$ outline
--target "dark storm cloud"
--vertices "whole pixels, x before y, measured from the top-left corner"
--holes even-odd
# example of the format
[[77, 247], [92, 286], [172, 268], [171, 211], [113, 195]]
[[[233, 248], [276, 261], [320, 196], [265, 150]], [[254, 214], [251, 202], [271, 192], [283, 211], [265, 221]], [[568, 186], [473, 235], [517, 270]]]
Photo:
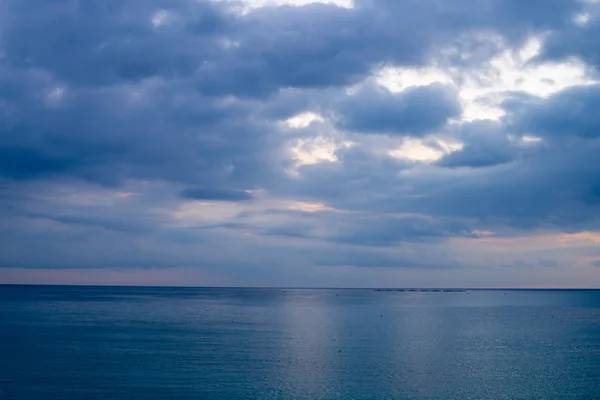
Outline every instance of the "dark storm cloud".
[[445, 125], [448, 119], [458, 117], [461, 112], [461, 108], [456, 91], [450, 87], [439, 84], [433, 84], [428, 86], [416, 87], [411, 87], [400, 93], [394, 94], [383, 88], [368, 88], [343, 100], [336, 113], [336, 122], [339, 127], [352, 131], [376, 133], [404, 134], [418, 136], [439, 128]]

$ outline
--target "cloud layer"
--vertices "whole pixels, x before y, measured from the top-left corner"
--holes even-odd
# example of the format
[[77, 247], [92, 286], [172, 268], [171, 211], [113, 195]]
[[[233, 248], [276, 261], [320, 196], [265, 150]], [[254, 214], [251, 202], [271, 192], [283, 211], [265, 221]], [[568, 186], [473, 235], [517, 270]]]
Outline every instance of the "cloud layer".
[[161, 0], [24, 2], [7, 0], [0, 3], [0, 96], [0, 282], [54, 282], [45, 271], [55, 271], [63, 282], [103, 282], [102, 271], [113, 271], [127, 283], [152, 281], [179, 284], [383, 286], [599, 286], [600, 218], [600, 78], [600, 50], [593, 39], [600, 28], [600, 4], [589, 0], [514, 0], [357, 0], [353, 2]]

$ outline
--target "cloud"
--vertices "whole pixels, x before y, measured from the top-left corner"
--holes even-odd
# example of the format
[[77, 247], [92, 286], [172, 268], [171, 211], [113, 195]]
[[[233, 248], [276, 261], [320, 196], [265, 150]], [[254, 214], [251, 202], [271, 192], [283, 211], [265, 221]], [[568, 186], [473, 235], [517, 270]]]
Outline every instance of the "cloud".
[[[128, 179], [160, 179], [200, 185], [228, 179], [235, 180], [242, 174], [257, 174], [267, 160], [270, 149], [265, 145], [264, 139], [271, 129], [266, 123], [250, 123], [247, 119], [248, 107], [241, 101], [226, 102], [201, 96], [187, 86], [159, 79], [99, 88], [70, 88], [55, 104], [49, 105], [38, 93], [57, 84], [47, 77], [39, 78], [34, 72], [24, 72], [16, 75], [23, 81], [23, 87], [14, 89], [20, 94], [5, 99], [5, 106], [9, 113], [10, 120], [0, 128], [4, 139], [0, 145], [0, 152], [4, 155], [0, 161], [0, 175], [10, 179], [32, 179], [44, 175], [68, 177], [110, 185], [119, 184]], [[273, 148], [280, 144], [271, 140]]]
[[559, 264], [556, 260], [545, 258], [540, 258], [542, 257], [538, 258], [538, 264], [545, 267], [558, 267], [559, 265]]
[[470, 167], [474, 168], [495, 166], [507, 163], [514, 160], [519, 154], [521, 149], [511, 140], [503, 126], [499, 123], [488, 121], [478, 121], [465, 124], [461, 127], [459, 139], [464, 143], [462, 148], [446, 155], [437, 162], [438, 165], [451, 168], [462, 167]]
[[477, 233], [471, 230], [471, 226], [459, 220], [430, 218], [425, 215], [402, 215], [371, 213], [333, 210], [315, 207], [314, 210], [307, 209], [270, 209], [260, 212], [241, 212], [224, 224], [213, 224], [205, 227], [212, 229], [224, 227], [238, 229], [249, 233], [271, 237], [285, 237], [310, 240], [315, 240], [361, 247], [391, 247], [407, 243], [438, 243], [449, 237], [478, 237]]
[[7, 176], [21, 178], [33, 177], [38, 175], [65, 172], [77, 164], [77, 160], [72, 158], [44, 153], [44, 151], [25, 147], [13, 146], [0, 148], [0, 176]]
[[598, 128], [600, 124], [600, 118], [595, 111], [600, 103], [600, 84], [571, 87], [555, 94], [548, 99], [526, 102], [515, 114], [513, 123], [523, 132], [533, 132], [543, 136], [556, 137], [567, 137], [578, 136], [584, 138], [597, 138], [600, 134]]
[[318, 265], [326, 267], [339, 266], [353, 266], [359, 268], [407, 268], [412, 269], [416, 268], [437, 269], [453, 269], [465, 266], [455, 259], [446, 259], [442, 261], [437, 259], [430, 259], [403, 254], [386, 253], [370, 251], [352, 251], [347, 253], [341, 253], [319, 254], [314, 257], [314, 262]]
[[565, 26], [561, 29], [555, 29], [551, 31], [548, 40], [541, 57], [545, 59], [563, 60], [572, 57], [577, 57], [596, 67], [600, 64], [600, 55], [598, 54], [597, 47], [592, 38], [599, 33], [600, 29], [600, 8], [597, 2], [591, 1], [582, 1], [578, 12], [572, 15], [572, 23]]
[[189, 188], [184, 190], [180, 193], [182, 197], [186, 199], [197, 200], [230, 201], [245, 201], [250, 200], [254, 197], [249, 192], [238, 190], [234, 190], [194, 188]]
[[[102, 85], [136, 81], [155, 76], [170, 77], [190, 76], [202, 60], [215, 55], [220, 49], [219, 40], [232, 26], [234, 16], [226, 10], [225, 5], [209, 1], [193, 2], [182, 0], [167, 3], [157, 0], [146, 1], [132, 0], [121, 4], [96, 2], [83, 3], [79, 2], [37, 3], [33, 12], [16, 1], [4, 2], [2, 6], [6, 32], [11, 33], [3, 38], [4, 49], [8, 65], [22, 69], [43, 69], [49, 71], [57, 80], [77, 85]], [[157, 27], [152, 23], [155, 15], [164, 6], [169, 6], [175, 19], [173, 24]]]
[[336, 123], [340, 128], [352, 131], [371, 133], [385, 133], [411, 135], [419, 136], [443, 127], [449, 119], [459, 117], [461, 109], [456, 92], [450, 87], [438, 84], [433, 84], [426, 86], [409, 88], [402, 92], [394, 94], [383, 88], [366, 88], [357, 93], [347, 97], [342, 101], [336, 113]]
[[[594, 79], [600, 56], [591, 38], [598, 28], [598, 5], [572, 0], [471, 0], [442, 2], [435, 0], [356, 0], [351, 3], [313, 3], [150, 0], [27, 3], [7, 0], [0, 3], [2, 60], [0, 75], [0, 265], [12, 271], [54, 269], [92, 270], [125, 269], [137, 272], [123, 275], [127, 283], [142, 275], [145, 268], [164, 268], [185, 275], [195, 267], [214, 282], [336, 284], [354, 285], [404, 282], [440, 284], [451, 282], [526, 284], [577, 284], [592, 282], [598, 272], [588, 264], [599, 257], [596, 244], [553, 241], [561, 235], [600, 231], [600, 152], [599, 85]], [[584, 258], [588, 261], [575, 271], [567, 267]], [[522, 271], [507, 277], [506, 269]], [[541, 273], [551, 266], [554, 274]]]
[[[280, 87], [321, 88], [352, 85], [359, 82], [369, 75], [372, 69], [385, 64], [415, 66], [427, 63], [435, 49], [452, 45], [455, 38], [463, 36], [474, 37], [474, 33], [496, 31], [510, 41], [520, 42], [530, 31], [547, 30], [550, 25], [561, 26], [570, 20], [569, 13], [577, 10], [577, 2], [566, 0], [553, 0], [552, 4], [536, 2], [526, 6], [499, 0], [488, 2], [473, 0], [453, 3], [449, 8], [434, 0], [421, 1], [413, 0], [401, 1], [356, 1], [353, 8], [343, 8], [330, 4], [314, 3], [299, 7], [288, 6], [259, 8], [241, 16], [246, 29], [236, 30], [229, 35], [229, 39], [234, 45], [211, 63], [204, 64], [197, 72], [200, 87], [206, 93], [261, 97], [272, 95]], [[469, 53], [473, 61], [477, 60], [479, 52], [489, 53], [485, 45], [473, 45], [469, 37], [464, 46], [464, 54]]]

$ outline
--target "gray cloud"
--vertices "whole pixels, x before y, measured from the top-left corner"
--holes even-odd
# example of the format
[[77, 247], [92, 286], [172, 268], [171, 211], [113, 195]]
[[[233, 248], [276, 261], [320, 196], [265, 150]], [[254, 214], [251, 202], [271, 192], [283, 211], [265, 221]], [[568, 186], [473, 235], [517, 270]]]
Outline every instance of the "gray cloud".
[[[4, 30], [7, 34], [3, 39], [5, 55], [9, 65], [22, 69], [45, 69], [60, 81], [81, 85], [103, 85], [129, 81], [136, 81], [154, 76], [171, 77], [190, 76], [203, 60], [217, 56], [221, 50], [219, 39], [232, 29], [234, 16], [228, 12], [224, 5], [208, 1], [196, 2], [181, 0], [167, 2], [159, 0], [142, 1], [134, 0], [123, 2], [93, 0], [85, 3], [64, 1], [50, 3], [38, 2], [33, 9], [17, 1], [3, 2], [2, 9]], [[175, 23], [154, 29], [150, 19], [162, 9], [174, 12]]]
[[556, 260], [545, 258], [539, 257], [538, 260], [538, 264], [545, 267], [558, 267], [559, 265], [559, 264]]
[[[443, 67], [457, 76], [466, 76], [501, 50], [521, 43], [533, 34], [545, 32], [549, 38], [536, 62], [575, 55], [597, 66], [599, 53], [591, 38], [598, 27], [595, 15], [585, 29], [572, 25], [573, 15], [592, 6], [573, 0], [453, 0], [356, 0], [354, 9], [327, 4], [261, 7], [240, 15], [237, 3], [221, 1], [161, 0], [27, 2], [8, 0], [0, 3], [2, 59], [0, 66], [0, 243], [0, 265], [38, 268], [196, 266], [226, 270], [256, 282], [272, 273], [297, 277], [305, 267], [388, 267], [461, 270], [475, 265], [445, 251], [453, 241], [478, 238], [482, 231], [493, 231], [497, 237], [544, 232], [574, 232], [600, 229], [599, 120], [596, 111], [600, 92], [597, 85], [568, 88], [545, 99], [514, 92], [502, 106], [508, 115], [497, 122], [448, 123], [459, 118], [463, 108], [455, 87], [438, 84], [411, 87], [397, 94], [373, 84], [372, 74], [382, 67]], [[465, 146], [431, 164], [392, 156], [388, 150], [397, 149], [406, 135], [434, 144], [439, 137], [459, 139]], [[295, 140], [316, 138], [347, 144], [300, 157], [289, 148]], [[279, 121], [305, 111], [319, 113], [326, 121], [300, 129], [285, 128]], [[513, 257], [525, 265], [557, 266], [556, 257]], [[292, 211], [298, 201], [318, 203], [328, 210], [313, 213]], [[541, 137], [540, 143], [524, 143], [523, 134]], [[266, 197], [255, 197], [245, 190], [260, 190]], [[209, 206], [188, 200], [211, 200]]]
[[507, 163], [514, 160], [522, 150], [511, 141], [505, 129], [501, 124], [488, 121], [478, 121], [472, 123], [466, 124], [461, 127], [460, 138], [465, 144], [462, 149], [451, 153], [444, 156], [437, 164], [441, 166], [453, 168], [456, 167], [488, 167]]
[[230, 201], [245, 201], [250, 200], [254, 197], [249, 193], [245, 191], [237, 190], [215, 189], [193, 188], [184, 189], [180, 194], [184, 199], [201, 200]]
[[542, 60], [548, 59], [557, 60], [565, 59], [571, 57], [577, 57], [582, 59], [596, 68], [600, 65], [600, 55], [598, 52], [597, 44], [593, 39], [600, 31], [600, 8], [597, 2], [581, 2], [579, 16], [585, 16], [586, 19], [583, 24], [569, 24], [559, 29], [556, 28], [551, 31], [548, 37], [542, 53], [538, 58]]
[[472, 226], [464, 221], [442, 218], [438, 219], [430, 218], [424, 215], [381, 215], [377, 213], [353, 212], [336, 212], [328, 211], [310, 212], [283, 210], [268, 210], [263, 213], [242, 213], [237, 215], [234, 221], [225, 224], [209, 225], [204, 227], [209, 229], [222, 228], [232, 228], [270, 237], [277, 236], [316, 240], [362, 247], [389, 247], [404, 243], [438, 243], [449, 237], [478, 238], [477, 233], [472, 231]]
[[530, 101], [525, 103], [515, 114], [513, 123], [521, 130], [525, 132], [534, 132], [540, 135], [551, 137], [555, 136], [568, 137], [577, 136], [585, 138], [596, 138], [600, 136], [600, 118], [596, 111], [600, 103], [600, 85], [586, 85], [584, 86], [572, 87], [558, 93], [545, 100]]
[[405, 134], [419, 136], [444, 126], [449, 119], [460, 115], [461, 107], [455, 90], [450, 87], [439, 84], [433, 84], [428, 86], [409, 88], [398, 94], [394, 94], [382, 88], [368, 88], [343, 100], [336, 113], [336, 122], [341, 128], [353, 131], [377, 133]]
[[[0, 127], [4, 139], [0, 145], [0, 174], [7, 178], [30, 179], [46, 175], [58, 175], [113, 185], [128, 179], [160, 179], [198, 184], [222, 184], [223, 180], [238, 181], [246, 176], [258, 174], [268, 159], [269, 145], [275, 147], [279, 145], [274, 139], [265, 140], [270, 129], [267, 124], [247, 122], [248, 108], [241, 102], [225, 104], [215, 99], [202, 97], [184, 85], [158, 79], [132, 85], [120, 85], [97, 89], [72, 88], [67, 85], [59, 98], [52, 98], [52, 91], [61, 86], [54, 82], [39, 82], [32, 88], [21, 88], [28, 95], [5, 99], [5, 106], [10, 109], [10, 122]], [[23, 73], [22, 79], [32, 79], [32, 73]]]
[[465, 266], [455, 259], [445, 259], [441, 260], [437, 257], [428, 259], [421, 257], [416, 257], [405, 254], [384, 253], [371, 251], [351, 251], [349, 252], [338, 252], [327, 254], [319, 254], [314, 257], [314, 261], [317, 265], [324, 266], [345, 266], [349, 265], [361, 268], [416, 268], [439, 269], [453, 269]]
[[[570, 13], [580, 8], [576, 2], [567, 0], [553, 0], [552, 4], [536, 2], [526, 6], [499, 0], [484, 2], [477, 0], [458, 2], [445, 6], [435, 0], [394, 2], [392, 1], [358, 1], [354, 9], [346, 9], [331, 5], [315, 3], [302, 7], [269, 7], [251, 12], [239, 20], [236, 29], [229, 31], [227, 37], [234, 45], [200, 66], [196, 73], [199, 88], [206, 94], [235, 94], [240, 96], [261, 97], [269, 96], [282, 87], [321, 88], [354, 84], [367, 76], [374, 67], [387, 64], [398, 65], [423, 65], [433, 56], [432, 49], [451, 43], [453, 38], [479, 31], [497, 31], [511, 41], [521, 41], [531, 31], [546, 30], [551, 26], [561, 26], [570, 20]], [[478, 52], [483, 50], [486, 55], [489, 50], [471, 46], [471, 57], [476, 61]], [[423, 29], [425, 25], [436, 29]]]

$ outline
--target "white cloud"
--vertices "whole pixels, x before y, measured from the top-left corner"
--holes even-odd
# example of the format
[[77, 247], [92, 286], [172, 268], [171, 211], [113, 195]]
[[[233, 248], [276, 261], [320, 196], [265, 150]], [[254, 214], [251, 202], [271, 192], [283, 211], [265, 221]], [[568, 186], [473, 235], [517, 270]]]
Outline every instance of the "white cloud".
[[534, 63], [533, 59], [540, 51], [543, 38], [533, 37], [520, 48], [508, 48], [498, 54], [480, 68], [461, 74], [434, 67], [420, 69], [398, 68], [386, 68], [377, 75], [377, 82], [392, 91], [399, 92], [410, 86], [421, 86], [436, 82], [456, 85], [463, 107], [462, 121], [468, 121], [483, 119], [498, 120], [505, 112], [498, 106], [505, 97], [506, 92], [519, 91], [542, 97], [547, 97], [570, 86], [598, 83], [588, 76], [588, 68], [582, 61], [574, 58], [561, 62]]
[[152, 16], [150, 20], [151, 25], [152, 24], [153, 28], [157, 28], [165, 24], [171, 19], [172, 15], [169, 11], [165, 10], [157, 10]]
[[439, 69], [433, 67], [417, 69], [405, 68], [398, 68], [388, 67], [383, 69], [376, 74], [377, 82], [390, 90], [394, 92], [401, 92], [412, 86], [425, 86], [434, 83], [442, 83], [446, 84], [453, 83], [452, 77], [447, 73]]
[[402, 145], [387, 152], [392, 157], [403, 159], [407, 159], [412, 161], [429, 162], [433, 162], [441, 159], [444, 155], [462, 149], [462, 144], [455, 142], [437, 140], [438, 149], [427, 145], [423, 140], [414, 138], [404, 138]]
[[67, 91], [66, 87], [62, 86], [56, 86], [46, 91], [45, 100], [47, 105], [50, 106], [59, 104], [64, 97]]
[[317, 3], [332, 4], [340, 7], [347, 8], [351, 8], [355, 5], [352, 0], [243, 0], [251, 7], [255, 8], [267, 6], [289, 5], [298, 6], [302, 6], [307, 5], [313, 3]]
[[190, 227], [207, 226], [220, 223], [239, 222], [239, 214], [244, 213], [249, 214], [244, 217], [243, 222], [258, 228], [274, 227], [284, 222], [292, 222], [295, 217], [291, 215], [267, 213], [266, 211], [299, 211], [311, 213], [327, 211], [339, 211], [321, 202], [310, 202], [287, 198], [278, 198], [263, 190], [252, 191], [255, 200], [246, 202], [208, 201], [185, 201], [178, 205], [171, 213], [174, 225], [181, 227]]
[[526, 143], [538, 143], [543, 141], [543, 139], [539, 137], [531, 136], [526, 135], [521, 138], [522, 141]]
[[300, 166], [305, 165], [315, 164], [323, 162], [337, 162], [339, 158], [335, 155], [336, 149], [341, 146], [330, 138], [320, 136], [318, 137], [297, 139], [290, 149], [291, 154], [295, 164], [294, 169], [288, 172], [293, 175], [297, 174], [297, 170]]
[[577, 13], [573, 18], [573, 23], [579, 26], [584, 26], [589, 22], [590, 18], [591, 17], [589, 13], [585, 12], [581, 13]]
[[296, 128], [296, 129], [308, 127], [311, 123], [316, 122], [322, 122], [325, 120], [319, 115], [314, 113], [308, 112], [304, 112], [306, 113], [301, 113], [294, 116], [286, 120], [285, 123], [291, 128]]
[[[239, 9], [240, 12], [244, 14], [256, 9], [263, 7], [288, 5], [295, 6], [303, 6], [314, 3], [319, 3], [335, 5], [344, 8], [353, 8], [354, 4], [353, 0], [242, 0], [239, 2], [243, 5]], [[235, 0], [218, 0], [221, 1], [227, 1], [232, 2]]]

